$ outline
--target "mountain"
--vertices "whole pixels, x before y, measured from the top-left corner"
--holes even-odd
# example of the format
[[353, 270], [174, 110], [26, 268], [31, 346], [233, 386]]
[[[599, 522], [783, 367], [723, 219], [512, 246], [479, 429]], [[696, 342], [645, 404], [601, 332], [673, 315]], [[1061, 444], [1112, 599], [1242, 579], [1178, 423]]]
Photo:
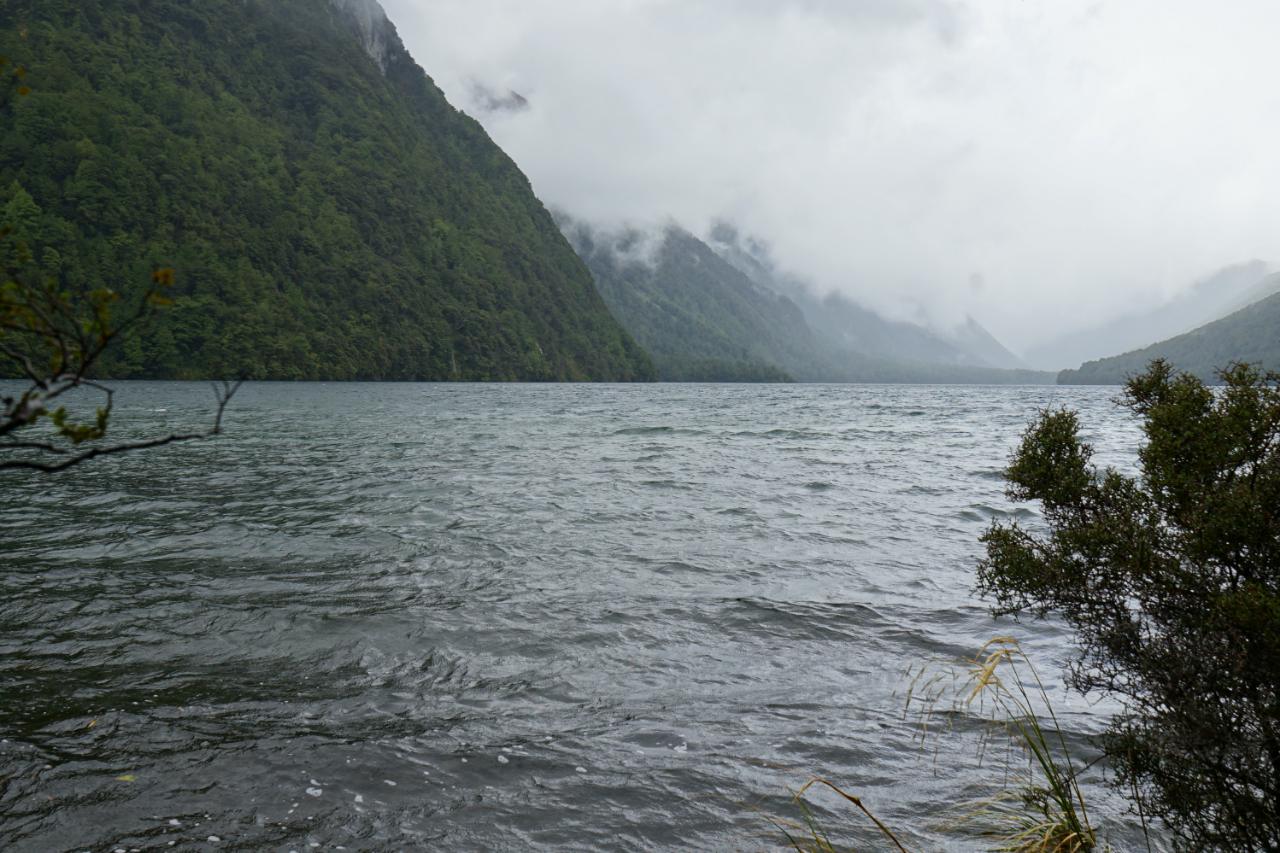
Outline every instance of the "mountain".
[[1015, 369], [1025, 366], [972, 318], [957, 329], [943, 332], [910, 322], [888, 319], [836, 292], [820, 298], [803, 288], [790, 291], [817, 332], [837, 347], [872, 357], [911, 362], [963, 367]]
[[1280, 291], [1280, 273], [1274, 273], [1258, 281], [1243, 294], [1234, 301], [1228, 313], [1232, 313], [1243, 308], [1260, 301], [1271, 295]]
[[1009, 350], [984, 327], [971, 317], [966, 317], [964, 323], [944, 333], [944, 339], [949, 340], [970, 358], [980, 364], [1009, 369], [1028, 369], [1027, 362]]
[[816, 344], [798, 309], [786, 299], [762, 287], [718, 257], [705, 243], [673, 224], [652, 235], [631, 228], [618, 232], [601, 232], [558, 212], [556, 217], [569, 240], [591, 270], [600, 291], [611, 311], [650, 353], [661, 378], [674, 381], [777, 381], [812, 372]]
[[768, 247], [757, 240], [745, 238], [730, 224], [720, 222], [711, 231], [709, 242], [715, 251], [755, 282], [785, 295], [797, 305], [816, 334], [832, 350], [859, 354], [873, 360], [907, 364], [943, 366], [962, 370], [967, 368], [1022, 369], [1027, 366], [971, 317], [955, 329], [940, 331], [918, 324], [888, 319], [838, 293], [818, 296], [806, 282], [777, 270], [769, 254]]
[[[1066, 370], [1059, 374], [1059, 384], [1120, 384], [1128, 377], [1144, 369], [1153, 359], [1164, 358], [1176, 368], [1194, 374], [1207, 382], [1217, 382], [1216, 371], [1234, 361], [1255, 363], [1267, 369], [1280, 371], [1280, 293], [1273, 292], [1270, 296], [1220, 319], [1168, 340], [1118, 356], [1086, 363], [1077, 370]], [[1272, 284], [1280, 284], [1273, 277]]]
[[1028, 361], [1038, 367], [1057, 369], [1145, 346], [1151, 342], [1170, 338], [1222, 317], [1268, 294], [1259, 290], [1268, 272], [1268, 264], [1255, 260], [1225, 268], [1199, 281], [1173, 299], [1146, 312], [1128, 315], [1102, 325], [1059, 337], [1029, 350], [1026, 355]]
[[104, 373], [124, 377], [192, 377], [243, 373], [262, 378], [305, 379], [627, 380], [652, 378], [650, 359], [610, 315], [590, 276], [516, 167], [474, 120], [455, 110], [409, 54], [378, 3], [367, 0], [5, 0], [0, 18], [0, 52], [29, 66], [30, 96], [14, 100], [0, 117], [0, 204], [25, 209], [30, 241], [45, 268], [72, 286], [130, 288], [159, 265], [177, 268], [176, 305], [102, 363]]
[[[558, 212], [557, 221], [592, 272], [606, 303], [627, 329], [652, 354], [661, 378], [671, 380], [747, 381], [787, 379], [844, 382], [1050, 382], [1052, 375], [994, 369], [964, 347], [965, 343], [951, 342], [923, 327], [889, 321], [841, 297], [816, 298], [803, 284], [777, 273], [763, 250], [718, 227], [706, 242], [673, 223], [655, 231], [632, 229], [605, 232]], [[967, 330], [973, 349], [1003, 350], [975, 324]]]

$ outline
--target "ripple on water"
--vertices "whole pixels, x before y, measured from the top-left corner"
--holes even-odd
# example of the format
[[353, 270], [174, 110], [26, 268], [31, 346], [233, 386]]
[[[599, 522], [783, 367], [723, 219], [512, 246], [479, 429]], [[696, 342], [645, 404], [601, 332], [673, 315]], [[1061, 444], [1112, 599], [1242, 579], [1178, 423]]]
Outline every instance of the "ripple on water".
[[[246, 386], [229, 415], [226, 439], [102, 464], [5, 488], [0, 526], [7, 548], [0, 586], [0, 849], [260, 848], [739, 849], [772, 837], [762, 814], [789, 814], [788, 793], [815, 773], [849, 783], [917, 848], [943, 847], [931, 813], [975, 791], [989, 775], [964, 749], [922, 758], [901, 709], [905, 670], [925, 659], [962, 657], [1004, 627], [970, 596], [981, 531], [993, 519], [1032, 519], [1035, 511], [1005, 502], [1000, 471], [1034, 409], [1063, 402], [1083, 409], [1101, 460], [1128, 465], [1138, 436], [1102, 389], [851, 386], [505, 386], [284, 384]], [[208, 389], [196, 383], [123, 383], [117, 397], [120, 435], [155, 435], [173, 419], [204, 416]], [[1060, 625], [1018, 625], [1054, 676], [1070, 645]], [[1106, 710], [1062, 700], [1074, 750], [1086, 756]]]

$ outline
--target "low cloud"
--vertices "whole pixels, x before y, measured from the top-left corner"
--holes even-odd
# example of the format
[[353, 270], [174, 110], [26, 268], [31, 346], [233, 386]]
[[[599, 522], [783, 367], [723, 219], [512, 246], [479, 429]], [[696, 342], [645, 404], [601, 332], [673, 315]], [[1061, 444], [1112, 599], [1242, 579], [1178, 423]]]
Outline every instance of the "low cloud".
[[[1014, 348], [1160, 300], [1219, 266], [1256, 257], [1280, 261], [1280, 156], [1280, 55], [1271, 43], [1280, 26], [1280, 4], [1265, 0], [1210, 4], [1178, 0], [900, 0], [383, 0], [410, 50], [456, 105], [474, 114], [521, 166], [544, 201], [602, 226], [675, 220], [698, 232], [723, 219], [768, 240], [779, 263], [828, 290], [841, 290], [895, 316], [929, 316], [940, 323], [971, 312]], [[520, 92], [528, 109], [486, 111], [476, 92]]]

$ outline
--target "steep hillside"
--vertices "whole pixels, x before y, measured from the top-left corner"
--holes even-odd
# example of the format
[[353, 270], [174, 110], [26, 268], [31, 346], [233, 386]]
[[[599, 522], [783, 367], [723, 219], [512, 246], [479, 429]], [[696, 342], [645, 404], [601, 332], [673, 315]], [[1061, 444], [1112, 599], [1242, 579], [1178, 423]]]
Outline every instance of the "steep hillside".
[[1280, 370], [1280, 294], [1274, 294], [1226, 317], [1174, 338], [1118, 356], [1086, 363], [1077, 370], [1066, 370], [1059, 374], [1059, 384], [1119, 384], [1129, 376], [1142, 370], [1154, 359], [1162, 357], [1178, 369], [1192, 373], [1206, 381], [1216, 381], [1215, 371], [1234, 361], [1255, 363], [1272, 370]]
[[837, 292], [820, 297], [806, 282], [782, 273], [774, 266], [767, 247], [757, 241], [742, 237], [732, 225], [721, 223], [713, 229], [709, 243], [716, 252], [758, 284], [785, 295], [799, 308], [815, 334], [829, 349], [862, 355], [873, 361], [938, 366], [957, 369], [974, 368], [1021, 369], [1027, 366], [970, 317], [957, 329], [942, 332], [919, 324], [888, 319]]
[[1168, 302], [1157, 305], [1144, 312], [1131, 314], [1097, 326], [1051, 339], [1028, 351], [1027, 358], [1034, 366], [1056, 369], [1131, 350], [1184, 333], [1228, 314], [1273, 292], [1275, 288], [1264, 290], [1268, 267], [1263, 261], [1254, 260], [1224, 268], [1202, 279]]
[[27, 64], [32, 92], [0, 117], [0, 203], [25, 210], [27, 234], [43, 266], [72, 286], [129, 288], [160, 264], [177, 268], [178, 304], [102, 366], [115, 376], [188, 377], [244, 372], [257, 377], [308, 379], [639, 379], [653, 375], [649, 359], [609, 314], [591, 278], [515, 166], [472, 119], [454, 110], [407, 52], [377, 2], [365, 0], [7, 0], [0, 15], [0, 52]]
[[[708, 244], [674, 224], [658, 231], [601, 232], [560, 213], [556, 217], [575, 248], [587, 262], [611, 311], [652, 355], [662, 378], [672, 380], [756, 381], [788, 378], [805, 381], [856, 382], [1050, 382], [1052, 374], [994, 369], [980, 363], [962, 347], [916, 325], [892, 323], [840, 297], [818, 300], [807, 289], [778, 275], [764, 259], [714, 238]], [[999, 344], [970, 329], [974, 347], [999, 348]]]
[[688, 232], [672, 225], [654, 236], [632, 231], [605, 234], [556, 214], [571, 243], [586, 262], [609, 308], [652, 356], [661, 378], [676, 381], [773, 381], [811, 374], [817, 359], [813, 337], [798, 309], [786, 299], [756, 284]]

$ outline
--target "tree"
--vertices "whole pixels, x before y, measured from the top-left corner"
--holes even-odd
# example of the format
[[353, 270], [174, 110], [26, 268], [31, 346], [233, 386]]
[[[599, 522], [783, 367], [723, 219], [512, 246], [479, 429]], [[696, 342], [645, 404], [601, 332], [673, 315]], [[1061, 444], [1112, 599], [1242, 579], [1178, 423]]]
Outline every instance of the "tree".
[[1044, 411], [1026, 432], [1006, 474], [1011, 499], [1040, 501], [1046, 530], [995, 523], [983, 537], [988, 552], [979, 569], [979, 591], [994, 596], [997, 614], [1059, 615], [1075, 630], [1079, 648], [1068, 675], [1075, 688], [1112, 695], [1124, 705], [1103, 741], [1120, 785], [1132, 791], [1143, 814], [1159, 816], [1194, 849], [1280, 850], [1280, 375], [1237, 364], [1219, 372], [1225, 387], [1216, 393], [1190, 374], [1176, 374], [1166, 362], [1157, 361], [1126, 385], [1122, 403], [1142, 419], [1146, 442], [1139, 452], [1140, 476], [1096, 470], [1076, 412]]
[[[150, 286], [121, 312], [122, 298], [116, 291], [103, 287], [84, 290], [60, 280], [58, 253], [48, 246], [36, 253], [41, 210], [29, 194], [17, 185], [0, 215], [0, 376], [20, 375], [27, 387], [15, 393], [0, 393], [0, 468], [57, 472], [95, 457], [219, 435], [223, 413], [240, 383], [223, 382], [215, 386], [216, 412], [210, 430], [193, 433], [177, 433], [133, 442], [105, 443], [113, 405], [113, 390], [91, 378], [96, 364], [111, 345], [170, 301], [166, 292], [174, 283], [174, 271], [168, 267], [153, 271]], [[11, 98], [27, 96], [26, 69], [0, 56], [0, 109], [7, 107]], [[89, 419], [77, 419], [62, 401], [77, 388], [98, 391], [105, 399]]]

